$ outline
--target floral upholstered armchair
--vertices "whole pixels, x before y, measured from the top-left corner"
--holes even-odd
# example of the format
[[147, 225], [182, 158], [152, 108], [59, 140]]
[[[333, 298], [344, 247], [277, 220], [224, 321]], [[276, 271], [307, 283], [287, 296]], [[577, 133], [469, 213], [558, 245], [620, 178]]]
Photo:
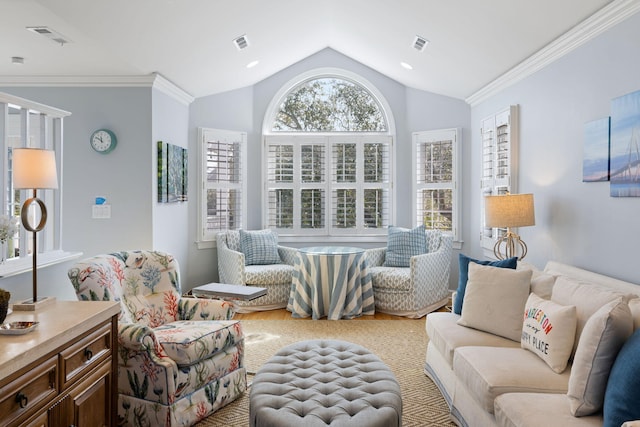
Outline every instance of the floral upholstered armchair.
[[385, 266], [385, 262], [387, 255], [387, 247], [366, 250], [368, 266], [372, 279], [376, 311], [390, 314], [415, 318], [421, 317], [445, 305], [449, 298], [449, 280], [453, 238], [437, 230], [425, 230], [427, 252], [410, 257], [407, 267]]
[[[219, 279], [221, 283], [230, 284], [255, 286], [267, 288], [267, 294], [252, 301], [235, 301], [238, 305], [237, 312], [241, 313], [262, 310], [268, 310], [286, 307], [289, 299], [294, 268], [298, 249], [277, 245], [277, 237], [268, 230], [246, 231], [231, 230], [217, 234], [217, 250]], [[260, 247], [270, 246], [271, 256], [264, 256], [264, 251], [260, 251], [260, 255], [255, 257], [251, 250], [250, 238], [259, 239], [266, 239], [268, 243], [260, 242]], [[242, 242], [245, 243], [243, 252]], [[241, 235], [245, 239], [241, 241]]]
[[121, 308], [118, 327], [118, 425], [151, 426], [179, 426], [192, 425], [239, 397], [246, 389], [246, 371], [244, 367], [244, 336], [240, 322], [231, 320], [235, 312], [231, 303], [224, 301], [181, 297], [178, 262], [170, 255], [162, 252], [140, 250], [100, 255], [77, 262], [67, 273], [79, 300], [108, 300], [119, 301]]

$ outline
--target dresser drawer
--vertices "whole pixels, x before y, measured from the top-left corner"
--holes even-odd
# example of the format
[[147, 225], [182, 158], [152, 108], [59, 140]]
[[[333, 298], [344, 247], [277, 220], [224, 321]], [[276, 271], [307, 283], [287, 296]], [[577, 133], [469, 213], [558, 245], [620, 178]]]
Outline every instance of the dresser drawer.
[[30, 414], [36, 409], [54, 398], [58, 393], [58, 376], [57, 357], [54, 356], [35, 366], [18, 378], [1, 387], [0, 390], [0, 413], [3, 418], [3, 425], [12, 425], [19, 418], [28, 413]]
[[102, 326], [97, 329], [60, 352], [60, 358], [62, 389], [64, 390], [76, 380], [84, 375], [112, 353], [111, 345], [112, 341], [111, 328], [111, 324], [109, 323]]

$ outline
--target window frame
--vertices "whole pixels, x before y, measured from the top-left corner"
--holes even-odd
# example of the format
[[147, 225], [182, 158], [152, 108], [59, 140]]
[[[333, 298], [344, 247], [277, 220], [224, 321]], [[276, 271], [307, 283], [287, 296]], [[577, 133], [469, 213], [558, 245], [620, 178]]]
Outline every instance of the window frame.
[[[349, 137], [357, 136], [386, 137], [390, 138], [389, 165], [389, 190], [388, 209], [389, 213], [388, 224], [393, 224], [396, 217], [396, 194], [395, 190], [396, 172], [395, 164], [396, 152], [396, 127], [391, 108], [384, 96], [371, 82], [359, 75], [350, 71], [338, 68], [328, 67], [312, 69], [293, 78], [283, 85], [270, 101], [264, 116], [262, 130], [262, 159], [261, 164], [264, 170], [262, 177], [262, 227], [266, 228], [268, 224], [268, 167], [267, 139], [275, 137], [284, 138], [295, 137], [299, 138], [312, 137], [330, 137], [334, 136]], [[290, 92], [303, 83], [322, 78], [332, 78], [346, 80], [361, 87], [369, 93], [378, 104], [388, 129], [384, 132], [300, 132], [272, 131], [273, 124], [276, 119], [281, 104]], [[286, 242], [288, 238], [299, 241], [301, 237], [311, 237], [312, 241], [315, 237], [321, 236], [323, 241], [334, 242], [378, 242], [386, 239], [387, 233], [386, 228], [382, 228], [380, 233], [363, 235], [356, 232], [347, 234], [341, 233], [309, 233], [310, 229], [306, 229], [300, 234], [281, 234]], [[326, 227], [330, 227], [331, 217], [325, 217]], [[327, 200], [331, 203], [330, 192]]]
[[[462, 210], [461, 199], [461, 142], [462, 130], [459, 128], [450, 128], [415, 132], [412, 135], [412, 197], [413, 227], [417, 226], [422, 223], [417, 219], [422, 216], [423, 211], [418, 207], [418, 191], [423, 190], [436, 190], [443, 189], [452, 191], [452, 231], [447, 233], [452, 235], [456, 248], [460, 248], [462, 243], [461, 232], [461, 214]], [[451, 163], [452, 176], [450, 182], [425, 183], [419, 183], [419, 172], [418, 168], [420, 144], [429, 143], [435, 143], [448, 140], [452, 141], [452, 153]]]
[[[59, 185], [57, 190], [38, 190], [37, 196], [46, 204], [48, 217], [45, 228], [37, 234], [38, 266], [43, 267], [76, 258], [81, 254], [62, 251], [62, 224], [63, 162], [62, 150], [63, 142], [64, 118], [70, 116], [70, 112], [15, 96], [0, 92], [0, 135], [3, 139], [0, 143], [0, 161], [2, 173], [0, 177], [0, 214], [7, 215], [11, 206], [17, 203], [9, 193], [16, 191], [10, 186], [12, 181], [9, 177], [9, 148], [40, 148], [54, 151]], [[6, 263], [0, 266], [0, 277], [8, 277], [28, 271], [32, 268], [30, 250], [32, 236], [20, 222], [19, 243], [20, 253], [18, 257], [7, 258]], [[9, 116], [9, 109], [19, 110], [19, 135], [9, 135], [11, 126]], [[20, 190], [19, 209], [25, 201], [32, 196], [32, 190]], [[18, 137], [20, 141], [15, 145], [12, 139]], [[20, 218], [18, 212], [12, 215]]]
[[[240, 201], [241, 205], [240, 210], [241, 214], [241, 218], [236, 229], [246, 228], [247, 215], [248, 211], [247, 206], [247, 133], [238, 131], [200, 127], [198, 129], [198, 174], [200, 183], [198, 193], [198, 209], [197, 234], [198, 232], [197, 244], [199, 249], [215, 247], [216, 235], [229, 229], [222, 229], [211, 231], [207, 231], [207, 191], [217, 189], [237, 189], [241, 192]], [[207, 143], [212, 139], [234, 143], [240, 143], [240, 183], [215, 182], [210, 182], [206, 179], [207, 169]]]

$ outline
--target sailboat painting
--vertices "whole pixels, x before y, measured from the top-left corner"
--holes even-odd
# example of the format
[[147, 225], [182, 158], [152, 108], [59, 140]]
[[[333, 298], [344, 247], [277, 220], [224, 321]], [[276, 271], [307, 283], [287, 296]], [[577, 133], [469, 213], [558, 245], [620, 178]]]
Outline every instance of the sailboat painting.
[[610, 157], [610, 197], [640, 197], [640, 90], [632, 93], [613, 99], [611, 105], [611, 134]]
[[609, 180], [609, 169], [610, 127], [610, 118], [608, 117], [586, 123], [584, 129], [584, 144], [583, 167], [583, 182], [596, 182]]

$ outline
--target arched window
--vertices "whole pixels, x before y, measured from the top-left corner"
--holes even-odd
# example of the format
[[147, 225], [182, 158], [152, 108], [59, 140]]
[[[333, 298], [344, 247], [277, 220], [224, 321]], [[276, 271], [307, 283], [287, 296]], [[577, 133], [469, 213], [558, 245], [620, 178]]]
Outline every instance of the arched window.
[[387, 105], [380, 93], [369, 83], [360, 77], [342, 70], [323, 70], [309, 73], [290, 82], [275, 96], [265, 117], [264, 130], [265, 169], [266, 193], [264, 199], [264, 226], [277, 230], [282, 235], [322, 235], [326, 236], [385, 235], [392, 216], [393, 140], [393, 121]]

